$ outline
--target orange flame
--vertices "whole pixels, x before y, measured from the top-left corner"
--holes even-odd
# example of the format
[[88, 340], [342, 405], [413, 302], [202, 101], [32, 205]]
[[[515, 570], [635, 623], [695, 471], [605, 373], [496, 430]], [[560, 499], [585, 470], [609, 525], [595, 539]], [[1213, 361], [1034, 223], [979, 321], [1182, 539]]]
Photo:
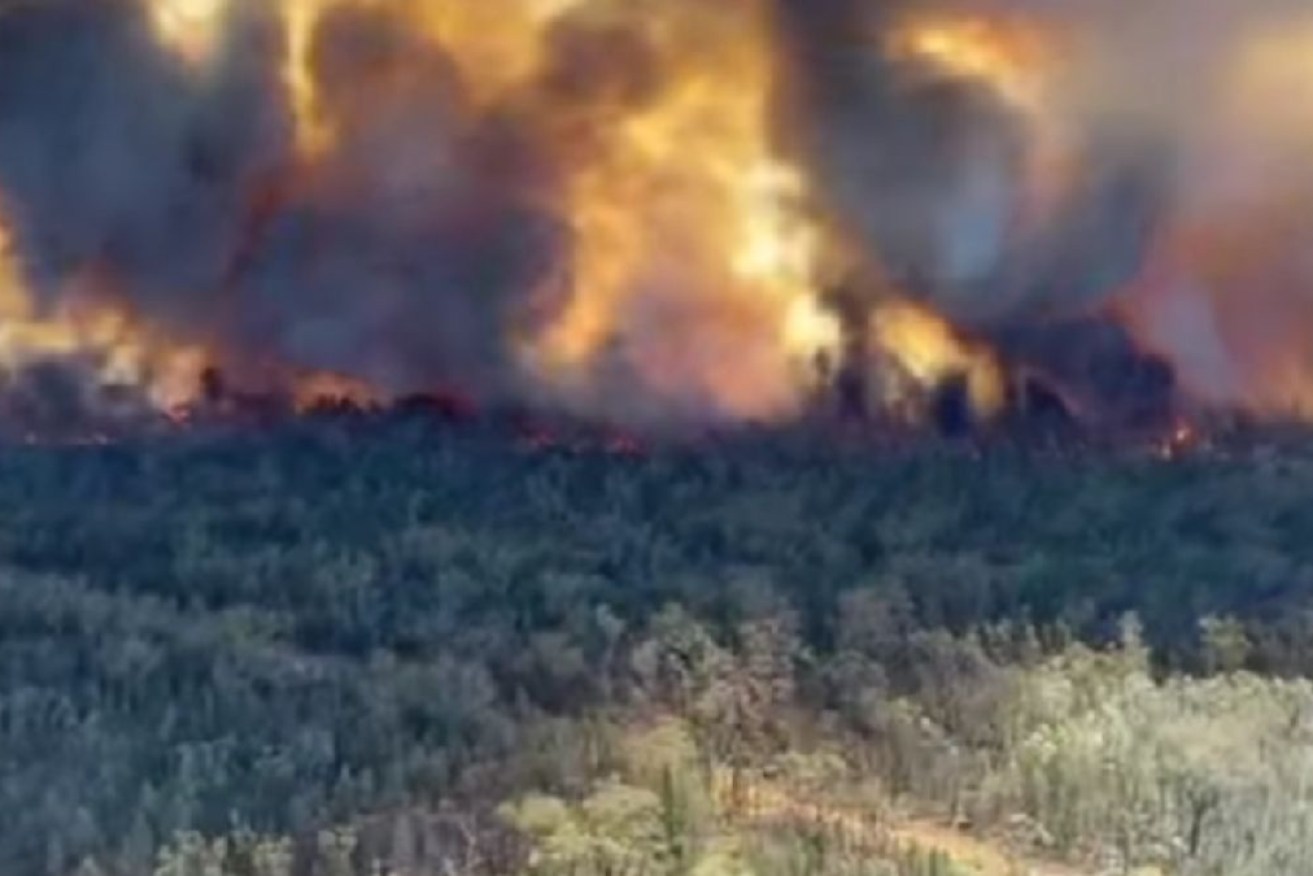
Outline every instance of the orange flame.
[[[272, 0], [286, 45], [281, 79], [301, 165], [318, 167], [340, 147], [336, 105], [317, 69], [317, 40], [326, 15], [346, 8], [399, 17], [408, 33], [449, 60], [460, 78], [462, 109], [526, 113], [557, 175], [544, 197], [573, 233], [562, 307], [551, 321], [514, 339], [524, 368], [567, 401], [585, 404], [607, 391], [615, 373], [635, 378], [661, 405], [708, 408], [729, 418], [787, 417], [805, 402], [818, 353], [836, 354], [843, 342], [838, 321], [819, 301], [820, 269], [834, 243], [817, 215], [808, 175], [776, 151], [769, 129], [778, 65], [767, 0], [669, 0], [640, 10], [612, 0]], [[1032, 222], [1040, 220], [1060, 198], [1070, 176], [1071, 155], [1054, 86], [1062, 65], [1062, 37], [1017, 18], [932, 13], [909, 16], [887, 39], [894, 56], [920, 64], [931, 74], [983, 83], [1022, 120], [1031, 136], [1027, 189]], [[80, 306], [37, 316], [13, 262], [0, 259], [0, 334], [0, 361], [11, 365], [28, 356], [103, 350], [108, 375], [146, 383], [162, 398], [174, 401], [194, 388], [196, 373], [219, 352], [165, 339], [157, 327], [146, 327], [97, 288], [75, 298]], [[872, 320], [871, 339], [916, 384], [933, 384], [964, 374], [975, 406], [988, 414], [1004, 404], [1004, 371], [996, 356], [921, 304], [887, 300]], [[604, 95], [580, 108], [557, 106], [544, 81], [550, 72], [554, 40], [566, 22], [598, 28], [619, 21], [643, 51], [651, 92], [632, 99]], [[145, 0], [160, 42], [191, 64], [202, 64], [214, 53], [230, 10], [228, 0]], [[373, 399], [371, 388], [347, 377], [318, 374], [286, 378], [299, 407], [334, 396], [363, 403]]]
[[[277, 0], [286, 47], [282, 80], [296, 134], [296, 155], [307, 167], [333, 152], [338, 135], [316, 68], [316, 41], [325, 15], [347, 8], [403, 17], [409, 32], [444, 54], [461, 73], [462, 97], [476, 107], [514, 104], [538, 93], [555, 25], [581, 13], [597, 27], [619, 20], [651, 55], [660, 90], [639, 100], [586, 111], [582, 124], [548, 106], [540, 131], [543, 149], [559, 158], [564, 169], [558, 209], [574, 233], [568, 286], [558, 319], [518, 339], [521, 358], [533, 374], [568, 399], [588, 400], [618, 364], [662, 403], [708, 405], [726, 417], [767, 418], [790, 414], [804, 403], [818, 355], [836, 354], [842, 344], [838, 320], [820, 303], [818, 271], [829, 242], [807, 206], [812, 194], [805, 173], [782, 158], [772, 146], [769, 125], [777, 65], [766, 0], [721, 4], [670, 0], [653, 16], [630, 15], [619, 5], [581, 0]], [[189, 344], [169, 345], [113, 307], [98, 303], [37, 320], [26, 311], [28, 298], [11, 282], [3, 300], [23, 305], [4, 314], [5, 360], [90, 347], [105, 350], [115, 376], [160, 381], [160, 395], [176, 402], [209, 357]], [[985, 81], [1022, 113], [1039, 120], [1047, 111], [1044, 73], [1052, 63], [1048, 44], [1026, 28], [970, 18], [925, 17], [911, 21], [892, 38], [893, 49], [948, 74]], [[959, 372], [968, 376], [972, 397], [983, 411], [1002, 404], [1001, 368], [987, 352], [957, 336], [942, 319], [917, 304], [889, 303], [874, 319], [874, 339], [916, 382], [933, 383]], [[213, 53], [229, 10], [228, 0], [146, 0], [159, 40], [190, 63], [201, 64]], [[291, 377], [292, 394], [302, 408], [324, 397], [371, 401], [370, 388], [343, 376]], [[146, 376], [187, 374], [187, 380]]]
[[1051, 37], [1019, 20], [940, 15], [912, 18], [894, 31], [888, 42], [895, 58], [918, 59], [949, 75], [987, 83], [1008, 102], [1029, 112], [1041, 112], [1049, 102], [1049, 72], [1055, 62]]
[[283, 75], [288, 92], [294, 118], [298, 152], [303, 157], [311, 159], [328, 148], [332, 134], [321, 114], [316, 93], [312, 60], [312, 46], [317, 18], [324, 4], [321, 0], [287, 0], [284, 7], [284, 25], [286, 29], [286, 61]]
[[228, 0], [149, 0], [148, 10], [159, 39], [189, 63], [198, 66], [203, 64], [209, 59], [218, 43], [223, 21], [228, 12]]
[[162, 408], [185, 401], [194, 393], [198, 376], [205, 365], [207, 354], [198, 346], [174, 343], [134, 323], [126, 312], [103, 300], [103, 276], [91, 268], [72, 280], [72, 288], [59, 307], [49, 314], [39, 313], [22, 276], [22, 268], [15, 257], [10, 234], [0, 216], [0, 372], [9, 371], [33, 360], [79, 356], [94, 364], [97, 378], [103, 383], [144, 387], [152, 401]]
[[343, 403], [358, 407], [366, 407], [378, 401], [378, 395], [373, 388], [363, 381], [347, 376], [323, 372], [306, 374], [293, 381], [292, 390], [292, 399], [295, 409], [302, 413], [325, 403]]
[[1021, 17], [939, 13], [908, 17], [887, 39], [893, 58], [923, 64], [936, 74], [981, 84], [987, 87], [1026, 124], [1029, 135], [1026, 189], [1027, 203], [1025, 219], [1039, 223], [1059, 202], [1074, 174], [1075, 160], [1060, 112], [1060, 101], [1055, 89], [1062, 66], [1063, 35]]
[[[995, 414], [1003, 407], [1007, 390], [1005, 374], [1001, 364], [989, 349], [963, 338], [939, 315], [921, 305], [896, 299], [882, 304], [872, 318], [871, 329], [877, 346], [900, 365], [903, 373], [921, 387], [932, 387], [958, 376], [966, 380], [968, 393], [974, 409], [986, 416]], [[894, 402], [899, 401], [897, 387], [893, 387]]]
[[777, 156], [769, 143], [768, 119], [774, 61], [763, 8], [757, 3], [716, 5], [679, 1], [645, 35], [668, 81], [663, 91], [645, 104], [623, 111], [588, 161], [575, 168], [567, 184], [568, 214], [577, 239], [569, 301], [559, 322], [525, 344], [525, 359], [568, 393], [584, 389], [615, 343], [626, 362], [659, 397], [708, 397], [721, 412], [738, 417], [769, 417], [787, 413], [800, 403], [806, 369], [818, 351], [838, 346], [839, 328], [818, 303], [815, 273], [820, 252], [820, 233], [800, 207], [808, 192], [804, 176]]

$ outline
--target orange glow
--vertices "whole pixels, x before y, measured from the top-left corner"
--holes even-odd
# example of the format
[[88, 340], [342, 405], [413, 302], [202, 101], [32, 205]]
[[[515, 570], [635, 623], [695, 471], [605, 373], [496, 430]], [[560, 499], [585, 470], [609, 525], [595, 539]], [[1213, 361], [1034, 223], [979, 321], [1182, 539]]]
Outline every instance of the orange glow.
[[1165, 460], [1175, 460], [1187, 454], [1198, 446], [1200, 438], [1199, 433], [1192, 424], [1181, 419], [1172, 428], [1169, 434], [1159, 441], [1156, 450], [1159, 457]]
[[1050, 73], [1056, 63], [1052, 38], [1018, 20], [990, 19], [967, 16], [934, 16], [910, 19], [889, 38], [894, 57], [919, 60], [948, 75], [987, 83], [1008, 102], [1029, 112], [1043, 112], [1049, 100]]
[[1200, 342], [1182, 331], [1173, 306], [1187, 300], [1204, 313], [1215, 333], [1212, 368], [1184, 369], [1182, 376], [1189, 390], [1202, 400], [1222, 404], [1239, 403], [1253, 411], [1281, 417], [1313, 418], [1313, 300], [1300, 293], [1313, 279], [1302, 255], [1313, 241], [1307, 230], [1302, 202], [1296, 198], [1287, 204], [1267, 203], [1239, 212], [1236, 216], [1181, 222], [1160, 240], [1151, 268], [1125, 292], [1123, 306], [1128, 322], [1142, 343], [1177, 361], [1191, 354]]
[[293, 380], [292, 395], [295, 408], [300, 412], [304, 412], [320, 404], [340, 402], [362, 407], [370, 405], [379, 400], [376, 392], [365, 382], [346, 376], [323, 372], [308, 374]]
[[559, 322], [526, 343], [526, 359], [568, 391], [585, 383], [612, 343], [621, 343], [621, 354], [659, 396], [708, 396], [721, 412], [741, 418], [784, 415], [801, 403], [805, 372], [816, 352], [838, 345], [838, 327], [817, 302], [815, 274], [822, 239], [800, 205], [808, 193], [805, 177], [776, 156], [770, 144], [768, 126], [774, 61], [763, 9], [759, 3], [709, 4], [676, 0], [645, 34], [667, 79], [663, 91], [641, 106], [624, 109], [589, 160], [575, 168], [567, 183], [568, 213], [576, 238], [569, 304]]
[[1062, 70], [1063, 36], [1022, 18], [940, 14], [913, 16], [896, 29], [887, 41], [894, 58], [922, 64], [938, 75], [987, 85], [1025, 124], [1029, 133], [1025, 207], [1022, 219], [1032, 226], [1040, 222], [1059, 203], [1075, 173], [1075, 160], [1060, 112], [1061, 102], [1055, 90]]
[[332, 135], [318, 105], [312, 59], [312, 46], [318, 17], [325, 4], [324, 0], [286, 0], [283, 11], [286, 31], [286, 57], [284, 77], [294, 118], [298, 155], [310, 160], [329, 147]]
[[[1313, 248], [1313, 233], [1307, 220], [1313, 192], [1307, 157], [1313, 147], [1313, 110], [1303, 97], [1313, 95], [1313, 24], [1254, 32], [1241, 41], [1226, 67], [1216, 103], [1202, 119], [1189, 156], [1207, 179], [1189, 192], [1170, 226], [1160, 235], [1148, 266], [1123, 294], [1122, 309], [1140, 342], [1184, 364], [1179, 373], [1189, 392], [1207, 403], [1242, 406], [1260, 415], [1313, 419], [1313, 265], [1306, 256]], [[1182, 310], [1208, 329], [1205, 343], [1182, 327]]]
[[0, 211], [0, 374], [35, 360], [78, 356], [90, 362], [100, 383], [142, 387], [157, 406], [165, 407], [191, 399], [207, 357], [199, 346], [175, 343], [134, 323], [124, 311], [109, 303], [105, 296], [107, 281], [103, 272], [90, 267], [72, 279], [57, 308], [47, 313], [39, 312], [32, 293], [26, 285], [7, 222]]
[[903, 372], [921, 387], [935, 386], [957, 375], [966, 378], [968, 391], [974, 410], [987, 416], [999, 412], [1005, 401], [1006, 383], [1002, 366], [990, 350], [960, 337], [942, 317], [921, 305], [909, 301], [895, 300], [882, 304], [872, 318], [871, 329], [877, 346], [902, 367]]
[[143, 387], [155, 404], [164, 407], [186, 401], [194, 394], [197, 378], [206, 363], [206, 353], [199, 347], [173, 343], [134, 324], [124, 311], [97, 299], [99, 277], [91, 270], [72, 281], [76, 287], [51, 314], [39, 314], [21, 278], [20, 267], [13, 258], [7, 231], [0, 223], [0, 371], [8, 371], [34, 360], [78, 356], [92, 364], [99, 382]]
[[[512, 339], [518, 360], [534, 382], [569, 403], [585, 406], [612, 388], [616, 374], [636, 383], [660, 409], [705, 410], [729, 418], [768, 419], [788, 416], [805, 406], [819, 353], [837, 360], [843, 339], [837, 318], [820, 303], [820, 269], [836, 247], [806, 171], [778, 152], [770, 128], [781, 62], [772, 32], [771, 0], [662, 0], [647, 4], [617, 0], [267, 0], [284, 32], [280, 88], [295, 136], [296, 183], [325, 181], [324, 190], [358, 191], [331, 185], [358, 107], [366, 110], [434, 70], [452, 71], [452, 145], [424, 140], [420, 150], [465, 149], [464, 135], [488, 114], [511, 119], [549, 169], [535, 199], [571, 232], [552, 293], [560, 308]], [[1040, 224], [1065, 193], [1073, 161], [1056, 86], [1064, 63], [1062, 37], [1021, 18], [918, 12], [881, 37], [893, 55], [931, 76], [968, 80], [991, 89], [1029, 136], [1024, 222]], [[36, 355], [104, 350], [107, 374], [141, 382], [170, 403], [188, 397], [204, 364], [229, 352], [166, 342], [155, 327], [147, 328], [92, 279], [57, 313], [35, 315], [12, 263], [0, 278], [0, 360], [10, 365]], [[922, 304], [890, 299], [879, 305], [870, 329], [873, 343], [911, 382], [930, 386], [962, 373], [977, 409], [990, 414], [1004, 405], [1005, 379], [999, 358]], [[317, 40], [326, 16], [346, 9], [390, 17], [425, 63], [387, 65], [376, 81], [339, 84], [360, 91], [341, 101], [317, 68]], [[229, 0], [146, 0], [161, 44], [195, 64], [213, 55], [229, 10]], [[371, 387], [343, 375], [302, 375], [288, 366], [283, 386], [302, 409], [324, 398], [373, 402]], [[587, 69], [560, 94], [552, 76], [561, 31], [599, 35], [606, 70]], [[606, 37], [613, 28], [635, 42], [617, 51]]]
[[189, 63], [197, 65], [203, 64], [210, 57], [218, 42], [223, 21], [228, 12], [228, 0], [148, 0], [151, 19], [160, 40], [174, 50]]
[[[552, 207], [573, 232], [562, 306], [555, 319], [515, 339], [525, 369], [565, 399], [586, 403], [618, 365], [661, 404], [693, 404], [732, 418], [777, 418], [798, 411], [807, 399], [819, 353], [837, 357], [843, 340], [837, 318], [820, 303], [818, 270], [833, 243], [813, 214], [808, 176], [776, 153], [769, 130], [778, 66], [767, 0], [712, 4], [696, 0], [670, 0], [640, 16], [611, 0], [278, 0], [286, 50], [282, 80], [296, 132], [296, 156], [309, 167], [331, 158], [339, 136], [333, 95], [323, 94], [315, 67], [315, 42], [324, 15], [346, 8], [398, 17], [408, 33], [442, 54], [461, 76], [461, 98], [471, 110], [528, 103], [541, 150], [562, 170]], [[911, 19], [891, 37], [894, 54], [919, 59], [941, 74], [986, 82], [1037, 131], [1034, 163], [1036, 200], [1043, 200], [1060, 175], [1046, 77], [1055, 63], [1052, 40], [1017, 23], [958, 16]], [[884, 303], [872, 324], [875, 341], [915, 383], [933, 384], [959, 372], [967, 375], [972, 399], [986, 413], [1002, 406], [1002, 368], [989, 352], [958, 337], [944, 320], [918, 304]], [[637, 99], [605, 94], [579, 107], [560, 103], [542, 84], [551, 59], [552, 30], [567, 18], [599, 31], [618, 23], [648, 54], [655, 90]], [[160, 40], [193, 58], [212, 40], [226, 10], [226, 0], [152, 0]], [[290, 381], [298, 406], [332, 396], [365, 403], [373, 398], [368, 387], [343, 377], [317, 376]], [[361, 85], [368, 90], [392, 87], [382, 81]]]
[[410, 34], [445, 52], [464, 75], [462, 82], [474, 104], [482, 106], [502, 98], [525, 83], [541, 66], [546, 26], [582, 0], [482, 0], [473, 3], [448, 0], [270, 0], [280, 4], [285, 31], [286, 57], [284, 76], [296, 125], [298, 154], [309, 160], [330, 150], [335, 136], [331, 119], [325, 114], [314, 68], [314, 48], [319, 26], [326, 14], [343, 9], [365, 10], [404, 21]]
[[459, 2], [455, 0], [432, 0], [428, 2], [405, 2], [399, 6], [418, 31], [448, 51], [463, 74], [464, 82], [476, 104], [485, 105], [519, 87], [539, 71], [543, 63], [549, 26], [576, 7], [584, 4], [585, 0], [482, 0], [478, 2]]

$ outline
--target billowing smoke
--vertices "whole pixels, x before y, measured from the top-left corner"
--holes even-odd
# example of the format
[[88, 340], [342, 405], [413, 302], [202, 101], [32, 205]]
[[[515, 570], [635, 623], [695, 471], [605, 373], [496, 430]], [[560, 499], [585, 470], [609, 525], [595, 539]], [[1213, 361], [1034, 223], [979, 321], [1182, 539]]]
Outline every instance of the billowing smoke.
[[[628, 416], [779, 417], [800, 405], [808, 359], [829, 332], [819, 306], [810, 302], [811, 232], [790, 204], [803, 182], [774, 161], [766, 129], [773, 57], [762, 2], [716, 9], [688, 0], [646, 10], [604, 1], [502, 0], [485, 4], [328, 0], [219, 0], [183, 5], [170, 0], [52, 0], [0, 14], [0, 222], [7, 223], [27, 283], [46, 312], [59, 312], [74, 286], [166, 336], [203, 346], [236, 383], [277, 385], [294, 374], [330, 372], [353, 378], [382, 396], [454, 386], [481, 399], [526, 398]], [[102, 283], [71, 282], [94, 271]]]
[[1098, 67], [1104, 87], [1086, 87], [1102, 103], [1125, 107], [1121, 125], [1154, 132], [1174, 146], [1176, 174], [1169, 227], [1160, 235], [1149, 261], [1126, 297], [1126, 312], [1140, 337], [1173, 358], [1195, 395], [1213, 401], [1245, 403], [1261, 409], [1307, 414], [1313, 401], [1313, 299], [1313, 267], [1307, 257], [1313, 237], [1303, 216], [1313, 209], [1313, 165], [1308, 160], [1313, 141], [1313, 9], [1303, 3], [1278, 0], [1165, 4], [1152, 12], [1121, 3], [1122, 10], [1102, 10], [1088, 3], [1089, 40], [1099, 40], [1086, 53], [1111, 57], [1111, 46], [1120, 45], [1129, 62]]
[[[1305, 209], [1313, 205], [1313, 101], [1313, 13], [1297, 0], [781, 0], [624, 2], [613, 0], [46, 0], [0, 7], [0, 368], [15, 399], [38, 397], [61, 360], [105, 386], [147, 386], [150, 398], [174, 398], [175, 375], [217, 365], [236, 386], [285, 389], [325, 377], [381, 397], [451, 387], [485, 400], [529, 400], [631, 419], [780, 418], [803, 411], [827, 360], [847, 356], [922, 384], [965, 375], [978, 404], [1000, 405], [1008, 363], [1134, 397], [1170, 398], [1163, 359], [1198, 400], [1313, 411], [1313, 268]], [[94, 389], [50, 389], [52, 412], [101, 403]], [[843, 308], [828, 294], [833, 275], [846, 276]]]
[[[906, 291], [925, 297], [960, 320], [987, 324], [1039, 309], [1075, 310], [1109, 296], [1136, 272], [1166, 203], [1171, 167], [1157, 132], [1119, 129], [1074, 114], [1059, 120], [1046, 115], [1070, 111], [1039, 94], [1013, 94], [971, 69], [954, 71], [952, 58], [937, 58], [930, 52], [902, 51], [896, 34], [921, 22], [941, 20], [951, 29], [955, 14], [979, 13], [978, 4], [866, 3], [856, 0], [782, 0], [785, 38], [795, 53], [794, 75], [801, 83], [785, 107], [781, 124], [817, 173], [865, 256], [872, 254]], [[1037, 218], [1026, 216], [1039, 149], [1061, 145], [1074, 171], [1060, 202]], [[1015, 72], [1036, 78], [1036, 88], [1059, 88], [1040, 68]], [[1061, 125], [1062, 144], [1044, 144]], [[1015, 59], [1016, 64], [1041, 64], [1043, 59]], [[926, 39], [954, 40], [954, 34], [932, 35]]]
[[162, 46], [139, 2], [55, 0], [0, 17], [0, 184], [31, 282], [47, 306], [63, 295], [70, 277], [91, 263], [112, 271], [112, 291], [129, 309], [194, 340], [214, 344], [254, 381], [266, 365], [284, 363], [351, 374], [389, 391], [409, 391], [441, 378], [493, 393], [511, 382], [503, 345], [518, 302], [536, 288], [558, 245], [552, 218], [530, 204], [531, 181], [512, 132], [503, 136], [468, 106], [462, 82], [440, 49], [408, 33], [401, 19], [343, 8], [323, 15], [308, 63], [326, 105], [316, 108], [335, 128], [338, 142], [324, 161], [309, 165], [298, 158], [282, 80], [285, 58], [275, 8], [257, 2], [230, 6], [217, 53], [199, 75]]
[[[1073, 339], [1070, 330], [1100, 311], [1128, 325], [1141, 342], [1169, 358], [1195, 398], [1278, 411], [1308, 411], [1313, 360], [1309, 226], [1295, 217], [1313, 207], [1313, 111], [1313, 9], [1298, 0], [936, 0], [891, 2], [779, 0], [800, 86], [785, 105], [784, 123], [794, 144], [813, 166], [847, 230], [902, 287], [962, 322], [984, 328], [1021, 355], [1045, 356], [1044, 336]], [[899, 52], [899, 29], [911, 29], [923, 52]], [[1027, 35], [1039, 36], [1047, 53], [1027, 54]], [[1053, 332], [1036, 331], [1041, 319], [1060, 321]], [[1117, 371], [1116, 360], [1095, 369]], [[1085, 349], [1107, 348], [1095, 338]]]
[[344, 8], [321, 19], [311, 67], [323, 98], [319, 111], [337, 133], [332, 155], [311, 172], [286, 209], [268, 223], [254, 247], [247, 276], [237, 278], [242, 295], [240, 336], [297, 363], [351, 373], [387, 390], [416, 390], [443, 379], [487, 394], [506, 392], [513, 381], [513, 366], [507, 359], [506, 338], [556, 260], [562, 233], [553, 216], [531, 202], [536, 181], [532, 152], [515, 131], [502, 131], [470, 105], [462, 81], [448, 58], [406, 31], [403, 21]]
[[101, 3], [54, 2], [21, 7], [0, 18], [0, 184], [27, 272], [44, 306], [52, 305], [74, 274], [97, 262], [113, 269], [121, 288], [148, 310], [194, 319], [197, 326], [215, 325], [222, 275], [245, 221], [243, 197], [258, 176], [274, 172], [286, 135], [267, 106], [273, 58], [254, 32], [234, 33], [232, 56], [212, 82], [192, 83], [158, 46], [137, 6], [118, 0]]

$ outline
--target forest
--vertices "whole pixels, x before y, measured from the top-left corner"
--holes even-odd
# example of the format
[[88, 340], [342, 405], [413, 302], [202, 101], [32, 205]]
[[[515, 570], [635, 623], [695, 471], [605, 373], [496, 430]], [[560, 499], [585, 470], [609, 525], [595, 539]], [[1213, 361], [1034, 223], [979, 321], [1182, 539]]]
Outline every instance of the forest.
[[930, 441], [880, 448], [780, 433], [742, 435], [716, 442], [547, 446], [475, 424], [457, 428], [420, 418], [366, 424], [313, 418], [273, 428], [74, 446], [7, 446], [0, 456], [0, 874], [12, 876], [988, 876], [1115, 873], [1264, 876], [1313, 872], [1313, 449], [1283, 439], [1172, 455]]

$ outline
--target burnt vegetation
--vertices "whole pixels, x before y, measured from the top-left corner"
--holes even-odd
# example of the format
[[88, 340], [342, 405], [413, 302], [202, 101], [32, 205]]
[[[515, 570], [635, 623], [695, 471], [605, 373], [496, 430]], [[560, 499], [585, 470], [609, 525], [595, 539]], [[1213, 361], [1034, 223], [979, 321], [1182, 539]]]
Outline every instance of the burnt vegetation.
[[[1125, 617], [1138, 617], [1152, 657], [1146, 677], [1252, 672], [1291, 677], [1313, 675], [1313, 455], [1294, 442], [1246, 440], [1243, 451], [1194, 451], [1167, 463], [1154, 454], [1088, 451], [1079, 454], [951, 442], [847, 450], [803, 433], [740, 435], [691, 446], [533, 440], [490, 421], [454, 428], [429, 413], [374, 418], [324, 414], [266, 431], [176, 436], [93, 447], [6, 447], [0, 463], [0, 872], [25, 874], [199, 872], [164, 869], [157, 851], [180, 834], [301, 837], [288, 848], [300, 871], [332, 873], [319, 831], [352, 824], [350, 866], [393, 859], [397, 812], [432, 834], [426, 868], [383, 873], [511, 872], [530, 859], [495, 806], [533, 788], [579, 800], [607, 762], [604, 726], [622, 726], [621, 714], [683, 714], [714, 762], [742, 769], [821, 736], [859, 740], [850, 751], [885, 751], [861, 767], [899, 792], [943, 800], [943, 777], [920, 772], [926, 742], [896, 719], [911, 701], [966, 749], [1006, 751], [997, 722], [1011, 695], [1002, 675], [1086, 643], [1099, 649], [1125, 640]], [[283, 873], [242, 868], [232, 858], [221, 873]]]

